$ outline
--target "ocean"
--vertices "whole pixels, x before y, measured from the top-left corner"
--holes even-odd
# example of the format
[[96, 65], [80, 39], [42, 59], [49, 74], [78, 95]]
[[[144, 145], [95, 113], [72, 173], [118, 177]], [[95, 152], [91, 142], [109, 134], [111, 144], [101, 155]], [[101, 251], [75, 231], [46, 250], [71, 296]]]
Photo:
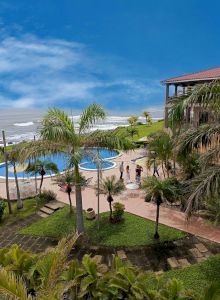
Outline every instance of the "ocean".
[[[14, 109], [5, 109], [0, 111], [0, 131], [4, 130], [6, 135], [7, 143], [17, 143], [22, 141], [26, 141], [33, 140], [34, 136], [38, 136], [40, 125], [42, 118], [45, 113], [45, 110], [35, 109]], [[108, 130], [117, 128], [119, 126], [128, 126], [127, 118], [132, 114], [127, 114], [117, 113], [109, 113], [107, 117], [104, 121], [97, 123], [91, 130]], [[77, 130], [80, 112], [76, 111], [67, 111], [68, 114], [73, 121]], [[153, 121], [155, 122], [162, 119], [162, 112], [160, 110], [152, 112]], [[145, 118], [140, 116], [139, 121], [145, 123]], [[0, 144], [2, 144], [1, 132], [0, 134]]]

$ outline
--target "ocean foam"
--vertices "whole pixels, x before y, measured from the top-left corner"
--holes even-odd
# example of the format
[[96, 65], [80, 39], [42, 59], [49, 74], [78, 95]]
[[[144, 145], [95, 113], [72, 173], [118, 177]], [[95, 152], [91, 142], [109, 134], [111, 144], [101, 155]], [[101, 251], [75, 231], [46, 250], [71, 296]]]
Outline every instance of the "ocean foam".
[[26, 122], [24, 123], [15, 123], [12, 125], [16, 126], [21, 127], [26, 127], [34, 125], [34, 123], [32, 122]]

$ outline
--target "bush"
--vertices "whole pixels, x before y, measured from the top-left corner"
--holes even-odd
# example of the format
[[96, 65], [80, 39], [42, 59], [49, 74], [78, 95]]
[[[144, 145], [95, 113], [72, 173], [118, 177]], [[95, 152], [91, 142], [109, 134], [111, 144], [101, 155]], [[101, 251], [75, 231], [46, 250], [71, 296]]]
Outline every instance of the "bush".
[[3, 217], [4, 211], [6, 207], [6, 203], [2, 200], [0, 198], [0, 222], [1, 222]]
[[113, 218], [115, 222], [120, 222], [122, 219], [124, 213], [125, 207], [124, 205], [118, 202], [115, 202], [113, 205]]
[[145, 197], [145, 202], [150, 202], [151, 200], [151, 195], [147, 194]]
[[45, 191], [41, 192], [42, 193], [38, 195], [38, 197], [40, 200], [41, 201], [47, 203], [51, 201], [56, 201], [57, 199], [57, 197], [56, 193], [50, 190], [43, 190]]

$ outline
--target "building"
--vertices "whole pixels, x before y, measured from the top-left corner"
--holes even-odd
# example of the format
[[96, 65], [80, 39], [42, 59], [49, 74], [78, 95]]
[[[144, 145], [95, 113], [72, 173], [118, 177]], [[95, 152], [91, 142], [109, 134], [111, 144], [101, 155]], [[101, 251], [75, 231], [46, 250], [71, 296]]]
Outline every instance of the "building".
[[[210, 69], [180, 76], [171, 78], [161, 81], [162, 84], [166, 86], [165, 105], [165, 127], [168, 128], [168, 113], [171, 106], [171, 102], [173, 98], [186, 93], [188, 89], [198, 84], [206, 83], [210, 82], [214, 80], [220, 79], [220, 67], [216, 67]], [[188, 108], [185, 114], [185, 120], [186, 124], [196, 127], [203, 123], [207, 123], [213, 121], [213, 114], [207, 111], [203, 110], [199, 107], [194, 107], [192, 108]]]

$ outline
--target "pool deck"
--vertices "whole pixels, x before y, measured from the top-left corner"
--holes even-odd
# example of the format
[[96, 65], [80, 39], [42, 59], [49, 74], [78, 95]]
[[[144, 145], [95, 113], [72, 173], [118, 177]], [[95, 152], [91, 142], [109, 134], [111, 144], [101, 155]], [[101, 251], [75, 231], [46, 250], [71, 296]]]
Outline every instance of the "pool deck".
[[[207, 223], [201, 218], [194, 217], [187, 222], [184, 213], [174, 210], [173, 208], [161, 207], [160, 212], [160, 223], [182, 230], [194, 235], [216, 242], [220, 243], [220, 228]], [[114, 201], [124, 203], [126, 211], [147, 219], [155, 220], [156, 212], [156, 206], [152, 203], [146, 203], [144, 200], [144, 195], [143, 191], [139, 190], [128, 194], [125, 192], [118, 196], [114, 197]], [[102, 172], [102, 177], [110, 176], [114, 174], [119, 177], [120, 175], [118, 167], [121, 161], [124, 161], [124, 166], [129, 165], [130, 167], [131, 181], [135, 181], [135, 163], [132, 161], [143, 156], [145, 151], [143, 150], [130, 151], [113, 160], [118, 165], [113, 169], [107, 170]], [[97, 212], [97, 199], [95, 191], [91, 186], [82, 191], [83, 201], [83, 208], [86, 209], [90, 207], [94, 208]], [[57, 195], [59, 200], [67, 204], [68, 204], [68, 199], [67, 194], [61, 191], [57, 184], [54, 184], [51, 178], [46, 178], [43, 184], [43, 188], [53, 190]], [[109, 211], [109, 207], [104, 195], [100, 195], [100, 212], [104, 212]], [[92, 178], [91, 185], [95, 184], [97, 176], [97, 171], [84, 171], [83, 169], [82, 174], [88, 178]], [[4, 180], [0, 180], [0, 196], [6, 197], [5, 186]], [[153, 172], [147, 171], [145, 167], [142, 177], [153, 174], [151, 173]], [[73, 191], [72, 196], [72, 202], [75, 206], [75, 194]], [[10, 187], [15, 185], [14, 181], [10, 181]]]

